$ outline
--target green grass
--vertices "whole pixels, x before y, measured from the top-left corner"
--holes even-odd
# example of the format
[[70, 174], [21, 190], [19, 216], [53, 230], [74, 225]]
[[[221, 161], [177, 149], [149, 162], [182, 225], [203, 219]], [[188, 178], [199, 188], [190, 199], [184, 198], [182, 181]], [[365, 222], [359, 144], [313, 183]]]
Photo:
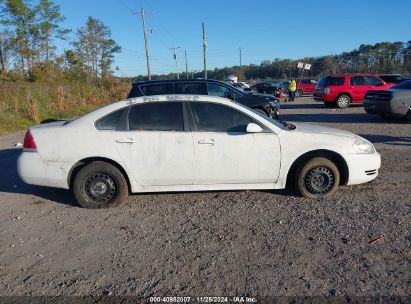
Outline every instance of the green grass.
[[76, 83], [54, 84], [35, 83], [25, 82], [0, 82], [0, 135], [26, 129], [46, 119], [60, 119], [77, 117], [109, 103], [125, 99], [130, 88], [131, 83], [112, 83], [103, 85], [99, 85], [91, 83]]

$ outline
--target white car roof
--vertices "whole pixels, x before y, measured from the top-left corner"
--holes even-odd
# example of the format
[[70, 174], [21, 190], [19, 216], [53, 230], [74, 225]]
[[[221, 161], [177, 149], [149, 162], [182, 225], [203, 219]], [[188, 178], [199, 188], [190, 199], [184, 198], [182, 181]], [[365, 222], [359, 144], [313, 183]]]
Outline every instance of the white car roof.
[[82, 125], [94, 125], [95, 121], [117, 110], [131, 105], [152, 102], [168, 102], [181, 101], [204, 102], [213, 102], [233, 107], [243, 112], [247, 111], [257, 120], [261, 122], [265, 125], [269, 122], [272, 130], [277, 133], [285, 128], [279, 123], [271, 122], [257, 114], [251, 109], [230, 99], [220, 97], [205, 95], [195, 95], [173, 94], [171, 95], [161, 95], [147, 96], [132, 98], [117, 102], [103, 107], [78, 118], [69, 123], [69, 125], [74, 127]]
[[227, 105], [231, 105], [239, 109], [241, 109], [245, 107], [229, 99], [219, 97], [204, 95], [193, 95], [173, 94], [171, 95], [161, 95], [147, 96], [132, 98], [113, 103], [100, 108], [82, 116], [75, 120], [70, 123], [72, 126], [79, 125], [85, 123], [89, 121], [95, 121], [100, 118], [108, 114], [117, 110], [131, 105], [144, 103], [151, 102], [165, 102], [182, 101], [205, 102], [214, 102]]

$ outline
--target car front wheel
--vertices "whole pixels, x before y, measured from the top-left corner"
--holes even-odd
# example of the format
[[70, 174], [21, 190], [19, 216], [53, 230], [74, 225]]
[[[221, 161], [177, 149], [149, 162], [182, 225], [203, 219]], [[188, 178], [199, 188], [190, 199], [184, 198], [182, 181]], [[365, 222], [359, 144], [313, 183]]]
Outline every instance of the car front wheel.
[[348, 108], [351, 102], [351, 98], [347, 95], [343, 94], [337, 98], [336, 103], [337, 107], [343, 109]]
[[316, 157], [311, 159], [297, 170], [296, 183], [296, 187], [302, 196], [309, 198], [317, 198], [329, 196], [336, 192], [340, 182], [340, 176], [339, 171], [336, 165], [328, 159], [320, 157]]
[[118, 207], [124, 204], [128, 195], [128, 184], [122, 172], [114, 166], [108, 163], [100, 161], [95, 161], [81, 168], [74, 179], [73, 188], [74, 196], [81, 207], [94, 209]]
[[301, 97], [303, 95], [303, 91], [300, 89], [298, 89], [295, 94], [296, 97]]

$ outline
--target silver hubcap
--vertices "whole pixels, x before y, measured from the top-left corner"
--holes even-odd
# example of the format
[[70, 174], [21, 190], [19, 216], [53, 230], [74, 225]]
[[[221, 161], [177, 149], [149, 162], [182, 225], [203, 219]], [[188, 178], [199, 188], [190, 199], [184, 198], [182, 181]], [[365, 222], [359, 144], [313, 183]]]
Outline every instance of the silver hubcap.
[[344, 107], [348, 105], [349, 103], [349, 99], [346, 97], [341, 97], [343, 98], [339, 98], [339, 105], [342, 107]]

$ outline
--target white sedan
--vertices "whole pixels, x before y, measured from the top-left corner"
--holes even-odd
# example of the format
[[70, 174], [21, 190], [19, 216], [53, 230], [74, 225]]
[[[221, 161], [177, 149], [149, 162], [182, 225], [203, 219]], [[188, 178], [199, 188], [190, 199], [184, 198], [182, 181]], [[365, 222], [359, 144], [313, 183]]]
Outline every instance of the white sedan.
[[303, 197], [316, 198], [333, 194], [341, 184], [349, 185], [369, 182], [377, 177], [380, 166], [380, 156], [370, 142], [361, 137], [345, 131], [306, 124], [295, 124], [295, 129], [286, 126], [279, 122], [263, 116], [251, 109], [227, 99], [207, 96], [175, 95], [142, 97], [118, 102], [104, 107], [71, 121], [59, 121], [34, 127], [27, 131], [24, 141], [23, 150], [18, 160], [18, 171], [22, 180], [29, 184], [72, 189], [79, 205], [89, 208], [104, 208], [118, 206], [124, 203], [129, 193], [255, 189], [281, 189], [293, 182]]

